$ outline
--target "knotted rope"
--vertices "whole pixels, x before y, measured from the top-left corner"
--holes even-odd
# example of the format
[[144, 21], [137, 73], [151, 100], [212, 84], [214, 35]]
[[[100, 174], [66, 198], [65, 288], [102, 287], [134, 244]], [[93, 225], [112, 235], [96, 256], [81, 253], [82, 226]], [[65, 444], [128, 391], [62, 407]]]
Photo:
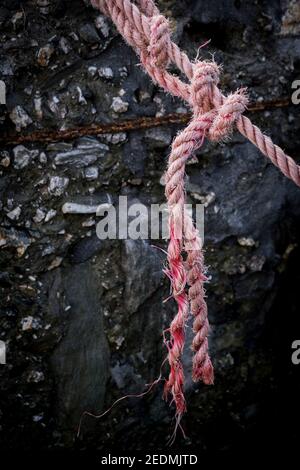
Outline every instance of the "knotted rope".
[[[204, 282], [208, 281], [205, 275], [202, 242], [190, 216], [185, 209], [185, 190], [184, 186], [185, 166], [188, 159], [203, 143], [206, 138], [213, 141], [219, 141], [226, 138], [232, 131], [235, 126], [247, 138], [289, 178], [300, 187], [300, 167], [243, 115], [248, 103], [245, 89], [241, 89], [225, 97], [218, 88], [220, 69], [215, 62], [199, 61], [192, 63], [187, 56], [171, 39], [168, 21], [159, 11], [152, 0], [101, 0], [91, 0], [92, 5], [110, 17], [125, 40], [135, 49], [146, 71], [155, 82], [168, 92], [186, 101], [194, 111], [191, 122], [173, 141], [167, 169], [165, 194], [168, 202], [170, 238], [168, 249], [168, 268], [165, 272], [171, 280], [172, 294], [179, 309], [168, 330], [171, 339], [165, 341], [168, 349], [168, 359], [170, 367], [170, 374], [165, 386], [165, 396], [170, 393], [176, 406], [177, 423], [186, 409], [184, 394], [184, 374], [181, 360], [185, 339], [185, 327], [190, 311], [194, 318], [193, 329], [195, 334], [192, 346], [194, 352], [193, 361], [193, 381], [201, 380], [206, 384], [212, 384], [214, 379], [213, 367], [208, 352], [208, 341], [209, 327], [205, 297]], [[187, 79], [186, 83], [166, 69], [173, 62]]]

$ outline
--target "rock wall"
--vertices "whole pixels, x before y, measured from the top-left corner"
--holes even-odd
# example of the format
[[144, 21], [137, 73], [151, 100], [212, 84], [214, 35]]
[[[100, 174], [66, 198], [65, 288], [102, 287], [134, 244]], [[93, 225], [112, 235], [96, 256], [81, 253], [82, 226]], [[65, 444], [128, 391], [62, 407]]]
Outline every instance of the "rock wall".
[[[175, 124], [92, 136], [77, 135], [71, 140], [22, 142], [21, 136], [44, 130], [51, 132], [142, 117], [156, 117], [189, 111], [184, 104], [160, 91], [144, 74], [133, 51], [122, 40], [108, 20], [84, 1], [2, 0], [0, 7], [0, 79], [6, 83], [6, 104], [0, 108], [1, 144], [0, 155], [1, 227], [1, 302], [0, 337], [7, 345], [7, 365], [0, 365], [1, 385], [0, 414], [0, 449], [106, 449], [116, 445], [122, 450], [165, 449], [166, 440], [174, 428], [173, 409], [161, 400], [162, 383], [143, 399], [127, 399], [101, 420], [85, 418], [79, 440], [75, 435], [83, 411], [102, 412], [123, 394], [140, 393], [158, 374], [166, 352], [162, 345], [162, 332], [176, 311], [172, 301], [162, 303], [169, 294], [169, 285], [162, 273], [166, 255], [151, 245], [166, 247], [165, 243], [127, 240], [100, 241], [96, 234], [96, 208], [99, 203], [117, 201], [119, 195], [127, 195], [132, 202], [164, 203], [163, 175], [172, 138], [181, 127]], [[193, 384], [189, 378], [191, 353], [187, 347], [184, 358], [187, 375], [188, 413], [183, 422], [189, 439], [178, 438], [178, 448], [196, 449], [200, 453], [261, 444], [267, 435], [275, 444], [285, 437], [292, 444], [297, 435], [297, 397], [299, 386], [297, 367], [291, 363], [291, 342], [299, 337], [299, 249], [300, 191], [236, 132], [226, 144], [205, 144], [187, 167], [187, 201], [205, 203], [205, 255], [211, 278], [207, 291], [211, 325], [210, 348], [216, 371], [215, 387]], [[299, 108], [290, 102], [292, 81], [300, 77], [299, 9], [297, 1], [170, 0], [157, 2], [171, 19], [175, 39], [194, 58], [200, 45], [211, 39], [210, 44], [200, 50], [201, 55], [223, 64], [222, 89], [226, 92], [247, 85], [251, 102], [260, 104], [248, 114], [292, 156], [300, 156], [300, 132]]]

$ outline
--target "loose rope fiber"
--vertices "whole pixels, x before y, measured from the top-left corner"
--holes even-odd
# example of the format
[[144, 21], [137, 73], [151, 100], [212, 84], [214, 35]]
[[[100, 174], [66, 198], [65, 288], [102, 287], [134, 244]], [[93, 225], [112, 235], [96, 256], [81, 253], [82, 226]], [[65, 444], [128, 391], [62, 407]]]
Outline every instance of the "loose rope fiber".
[[[196, 149], [200, 148], [206, 138], [212, 141], [223, 141], [232, 131], [234, 126], [281, 170], [283, 174], [300, 186], [300, 167], [252, 123], [243, 113], [247, 107], [248, 101], [245, 89], [240, 89], [225, 97], [218, 88], [220, 68], [214, 61], [197, 61], [193, 64], [184, 52], [171, 39], [168, 21], [159, 11], [152, 0], [91, 0], [92, 5], [110, 18], [127, 43], [132, 46], [138, 55], [142, 65], [154, 82], [173, 95], [187, 102], [193, 111], [193, 116], [188, 126], [173, 140], [166, 175], [166, 185], [165, 192], [168, 203], [170, 238], [167, 257], [169, 266], [165, 271], [171, 282], [172, 294], [177, 305], [177, 313], [167, 331], [169, 338], [165, 343], [168, 349], [168, 359], [170, 371], [164, 390], [166, 398], [170, 395], [176, 406], [177, 424], [186, 410], [184, 394], [184, 373], [181, 361], [185, 340], [185, 329], [190, 311], [194, 320], [193, 325], [194, 337], [192, 348], [194, 352], [192, 377], [194, 381], [202, 381], [206, 384], [213, 384], [214, 378], [213, 368], [208, 351], [208, 341], [209, 327], [204, 286], [206, 279], [202, 247], [202, 241], [192, 219], [185, 209], [185, 189], [184, 185], [185, 167], [187, 161]], [[186, 83], [167, 70], [171, 63], [175, 64], [180, 71], [186, 78]]]

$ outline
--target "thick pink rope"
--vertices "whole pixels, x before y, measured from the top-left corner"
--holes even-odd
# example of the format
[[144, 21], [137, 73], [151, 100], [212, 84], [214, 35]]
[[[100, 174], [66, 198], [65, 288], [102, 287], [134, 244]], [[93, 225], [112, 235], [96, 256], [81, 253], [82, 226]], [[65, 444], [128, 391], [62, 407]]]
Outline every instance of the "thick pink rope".
[[[193, 106], [194, 102], [190, 98], [190, 89], [189, 85], [183, 82], [178, 78], [164, 70], [159, 70], [150, 58], [149, 47], [153, 40], [151, 37], [151, 25], [155, 18], [159, 13], [152, 0], [138, 0], [136, 5], [129, 0], [91, 0], [92, 5], [100, 10], [105, 14], [111, 17], [119, 31], [127, 42], [132, 45], [143, 60], [143, 64], [153, 79], [167, 91], [182, 98]], [[289, 178], [293, 180], [296, 185], [300, 186], [300, 167], [288, 156], [255, 126], [251, 122], [248, 118], [241, 116], [237, 119], [236, 125], [239, 131], [255, 145], [260, 149], [263, 154], [267, 157]], [[184, 52], [179, 49], [177, 45], [170, 40], [170, 34], [166, 40], [170, 42], [168, 49], [169, 62], [173, 62], [186, 76], [190, 81], [193, 77], [195, 64], [192, 63]], [[212, 92], [215, 105], [221, 104], [224, 98], [219, 89], [215, 87]]]
[[[212, 384], [214, 379], [213, 369], [208, 352], [208, 340], [209, 326], [203, 285], [206, 280], [202, 248], [202, 242], [190, 216], [186, 212], [184, 206], [185, 197], [184, 180], [186, 162], [193, 152], [202, 145], [205, 137], [213, 141], [220, 141], [230, 134], [234, 126], [247, 138], [287, 176], [300, 186], [300, 167], [242, 114], [247, 106], [247, 97], [243, 88], [226, 97], [218, 89], [219, 75], [219, 68], [215, 62], [199, 61], [193, 64], [187, 56], [171, 39], [167, 19], [159, 11], [152, 0], [91, 0], [92, 5], [110, 17], [123, 37], [137, 52], [145, 69], [153, 80], [168, 92], [186, 101], [193, 110], [193, 117], [190, 123], [173, 141], [166, 176], [166, 196], [168, 201], [169, 215], [170, 239], [168, 250], [168, 268], [166, 272], [171, 281], [173, 296], [177, 304], [178, 311], [169, 328], [170, 339], [167, 343], [170, 369], [169, 378], [165, 386], [165, 395], [171, 394], [175, 403], [178, 423], [186, 408], [184, 394], [184, 375], [181, 360], [184, 345], [185, 331], [189, 307], [194, 319], [193, 329], [195, 334], [192, 346], [194, 352], [193, 363], [193, 377], [195, 381], [201, 380], [207, 384]], [[187, 82], [168, 72], [167, 68], [172, 62], [186, 76]], [[181, 255], [186, 252], [186, 261]]]

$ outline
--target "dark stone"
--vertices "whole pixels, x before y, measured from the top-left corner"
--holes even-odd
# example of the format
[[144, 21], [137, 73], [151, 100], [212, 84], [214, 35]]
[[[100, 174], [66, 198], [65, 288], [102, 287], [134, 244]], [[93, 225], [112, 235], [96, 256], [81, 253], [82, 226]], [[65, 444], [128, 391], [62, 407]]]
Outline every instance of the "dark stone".
[[85, 238], [76, 243], [70, 250], [69, 254], [70, 260], [73, 264], [83, 263], [91, 258], [99, 252], [103, 247], [103, 241], [98, 238], [96, 234], [91, 237]]
[[123, 147], [123, 158], [124, 164], [134, 175], [139, 176], [143, 176], [144, 172], [145, 162], [148, 156], [143, 143], [143, 137], [140, 132], [134, 131], [130, 133], [128, 142], [125, 143]]
[[98, 43], [99, 39], [100, 39], [95, 27], [90, 23], [86, 23], [79, 28], [79, 33], [81, 38], [86, 42], [92, 44]]
[[65, 299], [65, 305], [72, 308], [63, 314], [66, 325], [64, 336], [53, 353], [51, 359], [52, 370], [56, 379], [58, 415], [62, 428], [69, 431], [78, 427], [81, 414], [85, 411], [98, 412], [103, 405], [106, 383], [109, 373], [109, 349], [104, 335], [102, 311], [100, 305], [100, 297], [94, 268], [88, 263], [65, 268], [61, 274], [63, 286], [61, 293]]
[[125, 304], [129, 313], [134, 313], [143, 302], [151, 296], [162, 282], [162, 266], [160, 257], [155, 248], [150, 246], [145, 240], [129, 240], [124, 241], [124, 251], [122, 259], [122, 268], [125, 273], [126, 284], [125, 285]]

